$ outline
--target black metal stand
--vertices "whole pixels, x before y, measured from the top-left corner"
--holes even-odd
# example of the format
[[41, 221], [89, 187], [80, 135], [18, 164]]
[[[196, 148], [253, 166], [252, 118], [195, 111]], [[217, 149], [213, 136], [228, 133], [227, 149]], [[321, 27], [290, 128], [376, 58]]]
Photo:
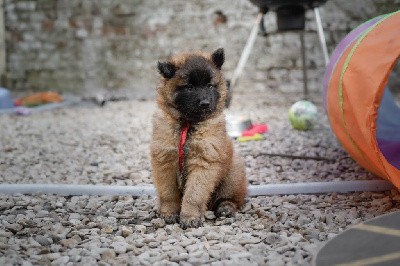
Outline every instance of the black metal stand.
[[[265, 28], [264, 19], [265, 14], [270, 10], [277, 12], [281, 15], [280, 21], [278, 18], [278, 30], [300, 30], [301, 55], [302, 59], [303, 88], [304, 94], [304, 99], [309, 99], [306, 50], [304, 36], [304, 18], [305, 8], [313, 9], [320, 42], [324, 58], [325, 65], [327, 65], [329, 61], [326, 42], [319, 12], [319, 5], [327, 1], [325, 0], [304, 0], [299, 2], [287, 0], [283, 3], [271, 0], [249, 0], [255, 5], [259, 6], [260, 10], [259, 16], [261, 16], [257, 23], [259, 23], [259, 30], [262, 36], [267, 36], [268, 34]], [[241, 59], [235, 71], [232, 87], [235, 85], [245, 64], [255, 39], [254, 33], [257, 34], [254, 29], [253, 29], [248, 42], [242, 53]], [[289, 9], [281, 10], [280, 11], [279, 6], [290, 5], [291, 5]], [[299, 9], [294, 12], [291, 9], [295, 7]], [[304, 8], [301, 10], [298, 7]], [[307, 3], [306, 7], [303, 6]], [[271, 9], [268, 7], [274, 7]]]
[[308, 97], [309, 97], [308, 92], [308, 80], [307, 73], [306, 58], [306, 54], [304, 38], [304, 31], [301, 31], [300, 34], [301, 49], [302, 61], [303, 82], [303, 84], [304, 95], [303, 96], [305, 100], [309, 100]]

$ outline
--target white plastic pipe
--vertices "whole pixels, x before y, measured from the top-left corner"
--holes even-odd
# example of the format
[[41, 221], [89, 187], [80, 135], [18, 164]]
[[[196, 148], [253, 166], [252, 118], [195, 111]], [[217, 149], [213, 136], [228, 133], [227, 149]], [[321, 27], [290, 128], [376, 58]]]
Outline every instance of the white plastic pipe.
[[[335, 192], [340, 193], [366, 191], [384, 191], [396, 188], [390, 182], [383, 180], [369, 180], [365, 181], [346, 181], [324, 182], [295, 183], [283, 184], [249, 185], [249, 196], [287, 195], [292, 194], [311, 194], [330, 193]], [[9, 195], [17, 193], [24, 194], [34, 194], [38, 193], [62, 195], [126, 195], [137, 196], [148, 195], [155, 196], [155, 190], [153, 186], [137, 186], [95, 185], [80, 185], [58, 184], [0, 184], [0, 194], [7, 194]]]
[[13, 194], [17, 193], [26, 194], [31, 194], [42, 193], [46, 194], [67, 195], [130, 195], [134, 196], [151, 195], [155, 195], [155, 190], [152, 185], [146, 186], [137, 186], [97, 185], [88, 185], [66, 184], [0, 184], [0, 193], [7, 194]]
[[249, 196], [283, 195], [288, 194], [310, 194], [331, 193], [335, 192], [340, 193], [352, 192], [369, 191], [384, 191], [394, 189], [394, 185], [387, 181], [383, 180], [367, 180], [365, 181], [345, 181], [323, 182], [296, 183], [282, 184], [255, 185], [249, 186]]

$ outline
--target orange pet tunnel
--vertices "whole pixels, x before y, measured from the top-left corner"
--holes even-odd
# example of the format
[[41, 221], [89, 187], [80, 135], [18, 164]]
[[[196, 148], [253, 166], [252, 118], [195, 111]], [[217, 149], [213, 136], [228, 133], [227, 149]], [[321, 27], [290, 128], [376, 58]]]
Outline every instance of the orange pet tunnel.
[[387, 85], [389, 77], [400, 56], [400, 10], [393, 13], [374, 18], [357, 27], [342, 40], [333, 53], [325, 74], [324, 87], [324, 106], [327, 112], [332, 129], [338, 139], [346, 150], [358, 163], [371, 172], [393, 183], [396, 187], [400, 189], [400, 107], [395, 101]]

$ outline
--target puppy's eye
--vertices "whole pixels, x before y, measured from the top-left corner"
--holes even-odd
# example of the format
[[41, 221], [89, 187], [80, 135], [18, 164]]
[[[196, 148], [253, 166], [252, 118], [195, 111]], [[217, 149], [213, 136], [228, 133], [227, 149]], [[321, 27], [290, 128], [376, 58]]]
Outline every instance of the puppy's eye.
[[185, 89], [189, 91], [193, 90], [193, 86], [189, 84], [185, 86]]
[[210, 83], [206, 85], [208, 86], [206, 87], [211, 88], [209, 89], [216, 87], [212, 84]]

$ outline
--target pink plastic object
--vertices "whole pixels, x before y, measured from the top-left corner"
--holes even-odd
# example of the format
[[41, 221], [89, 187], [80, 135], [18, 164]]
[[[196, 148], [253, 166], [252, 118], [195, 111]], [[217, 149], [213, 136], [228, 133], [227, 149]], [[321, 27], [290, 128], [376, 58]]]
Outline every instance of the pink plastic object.
[[268, 130], [268, 126], [265, 124], [254, 124], [249, 128], [243, 131], [242, 136], [254, 136], [256, 134], [263, 134], [267, 132]]
[[17, 115], [25, 116], [26, 115], [30, 115], [32, 112], [33, 111], [29, 108], [21, 106], [19, 106], [14, 109], [14, 113]]

